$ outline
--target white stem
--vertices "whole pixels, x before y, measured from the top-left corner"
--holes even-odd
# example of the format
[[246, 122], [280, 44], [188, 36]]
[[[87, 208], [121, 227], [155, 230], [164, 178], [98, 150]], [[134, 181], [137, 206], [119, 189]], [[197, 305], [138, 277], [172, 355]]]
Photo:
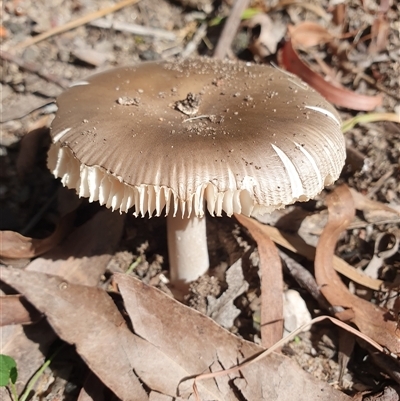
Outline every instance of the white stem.
[[170, 274], [171, 282], [175, 285], [180, 284], [184, 285], [195, 280], [207, 271], [209, 267], [209, 262], [206, 229], [206, 218], [191, 217], [189, 218], [174, 217], [168, 214], [167, 219], [167, 230], [170, 270]]

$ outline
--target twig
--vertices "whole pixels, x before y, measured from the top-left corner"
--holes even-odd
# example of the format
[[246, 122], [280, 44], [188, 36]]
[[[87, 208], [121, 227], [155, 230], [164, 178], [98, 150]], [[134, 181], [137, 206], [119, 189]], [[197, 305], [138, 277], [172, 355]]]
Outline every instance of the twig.
[[199, 27], [193, 36], [191, 40], [186, 46], [184, 50], [182, 51], [181, 55], [184, 59], [185, 58], [191, 55], [196, 49], [201, 41], [205, 36], [206, 35], [208, 26], [206, 22], [203, 22]]
[[83, 16], [69, 22], [63, 25], [56, 27], [34, 37], [28, 39], [20, 43], [15, 46], [16, 49], [22, 49], [37, 43], [46, 39], [52, 36], [59, 34], [86, 24], [91, 21], [105, 16], [129, 5], [135, 4], [141, 0], [123, 0], [118, 3], [111, 6]]
[[104, 18], [92, 22], [88, 25], [95, 27], [106, 29], [113, 29], [119, 31], [126, 32], [141, 36], [148, 36], [166, 40], [171, 41], [175, 41], [177, 37], [175, 33], [162, 29], [154, 28], [125, 22], [121, 21], [110, 21]]
[[394, 174], [395, 168], [394, 166], [391, 166], [386, 173], [382, 176], [374, 183], [372, 183], [371, 187], [367, 194], [367, 197], [371, 198], [372, 196], [376, 194], [392, 175]]
[[14, 63], [23, 70], [27, 71], [31, 73], [35, 74], [49, 82], [51, 82], [57, 85], [63, 89], [65, 89], [69, 86], [69, 82], [55, 75], [44, 72], [42, 66], [32, 63], [27, 63], [21, 58], [6, 51], [0, 50], [0, 58], [3, 60]]
[[329, 310], [330, 306], [327, 302], [322, 295], [314, 278], [312, 274], [304, 267], [284, 252], [278, 249], [278, 252], [280, 256], [285, 263], [287, 268], [292, 276], [301, 287], [306, 289], [319, 304], [323, 309]]
[[226, 22], [223, 29], [217, 45], [215, 49], [213, 57], [219, 59], [223, 59], [226, 55], [229, 50], [233, 40], [235, 36], [241, 21], [241, 16], [244, 10], [249, 6], [250, 0], [236, 0], [236, 1]]

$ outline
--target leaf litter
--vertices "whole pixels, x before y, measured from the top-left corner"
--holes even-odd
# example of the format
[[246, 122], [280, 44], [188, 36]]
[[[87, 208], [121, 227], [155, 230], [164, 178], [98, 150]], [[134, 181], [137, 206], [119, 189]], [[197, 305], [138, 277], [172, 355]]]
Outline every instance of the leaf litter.
[[[203, 373], [221, 375], [198, 381], [200, 397], [220, 399], [312, 399], [323, 390], [325, 399], [349, 399], [332, 388], [341, 377], [330, 365], [329, 383], [313, 378], [285, 356], [277, 353], [245, 367], [237, 366], [246, 359], [261, 352], [263, 348], [240, 337], [259, 342], [258, 337], [286, 353], [294, 352], [299, 344], [303, 346], [301, 353], [318, 355], [300, 364], [305, 370], [321, 357], [321, 352], [309, 339], [319, 331], [297, 332], [298, 339], [286, 345], [276, 345], [279, 336], [273, 326], [282, 327], [282, 289], [273, 292], [264, 275], [293, 288], [293, 282], [286, 271], [283, 277], [267, 267], [273, 264], [266, 256], [277, 252], [268, 237], [286, 249], [283, 259], [303, 274], [308, 271], [306, 291], [297, 288], [313, 317], [327, 311], [353, 323], [358, 329], [341, 327], [371, 343], [379, 353], [362, 350], [365, 360], [360, 369], [378, 367], [379, 372], [365, 376], [347, 391], [360, 399], [365, 396], [375, 399], [384, 385], [388, 395], [393, 387], [388, 377], [398, 380], [400, 368], [395, 360], [385, 358], [379, 343], [396, 352], [399, 327], [398, 253], [396, 249], [400, 194], [398, 167], [399, 154], [398, 105], [398, 80], [390, 69], [398, 59], [393, 12], [396, 6], [389, 1], [337, 4], [316, 4], [284, 0], [271, 7], [257, 4], [250, 19], [239, 30], [255, 33], [261, 27], [256, 43], [246, 45], [254, 53], [266, 44], [270, 51], [258, 54], [258, 61], [277, 61], [276, 47], [281, 54], [288, 51], [299, 75], [305, 73], [320, 84], [321, 93], [346, 102], [342, 113], [348, 149], [354, 150], [361, 161], [353, 170], [344, 170], [342, 179], [352, 185], [352, 198], [358, 212], [344, 233], [331, 243], [329, 253], [323, 245], [332, 226], [331, 205], [324, 211], [324, 196], [305, 207], [310, 215], [303, 218], [301, 230], [263, 225], [248, 218], [245, 224], [256, 241], [259, 249], [243, 229], [234, 228], [231, 240], [219, 234], [225, 242], [237, 241], [238, 250], [228, 254], [229, 265], [221, 269], [221, 248], [214, 248], [214, 285], [204, 295], [204, 311], [239, 337], [235, 337], [205, 317], [131, 277], [135, 275], [171, 294], [162, 249], [157, 248], [158, 228], [144, 232], [142, 223], [137, 222], [128, 230], [127, 218], [105, 211], [89, 211], [85, 203], [78, 208], [77, 226], [54, 241], [51, 235], [64, 206], [55, 211], [51, 203], [37, 228], [25, 233], [8, 233], [7, 262], [21, 267], [17, 270], [5, 269], [2, 281], [12, 281], [15, 285], [1, 287], [7, 298], [17, 290], [37, 308], [39, 314], [30, 320], [27, 305], [14, 300], [7, 309], [11, 314], [10, 324], [1, 328], [2, 351], [16, 357], [20, 372], [19, 392], [40, 366], [57, 336], [75, 346], [89, 368], [85, 383], [78, 383], [80, 400], [100, 400], [104, 393], [93, 394], [93, 386], [103, 386], [93, 378], [93, 372], [100, 373], [99, 379], [122, 399], [132, 399], [135, 390], [140, 398], [152, 400], [194, 399], [193, 376]], [[36, 45], [29, 44], [31, 24], [22, 23], [19, 38], [15, 29], [8, 30], [5, 49], [0, 55], [4, 63], [4, 88], [21, 99], [19, 108], [5, 97], [4, 130], [1, 149], [8, 164], [2, 173], [6, 179], [6, 208], [25, 216], [24, 193], [30, 193], [30, 169], [43, 149], [26, 143], [20, 150], [11, 147], [33, 126], [40, 130], [40, 118], [46, 128], [51, 107], [37, 108], [35, 85], [29, 82], [33, 75], [43, 88], [47, 85], [67, 86], [68, 81], [88, 75], [90, 69], [69, 57], [84, 49], [89, 49], [105, 60], [103, 68], [132, 62], [131, 58], [150, 59], [175, 54], [191, 45], [202, 50], [194, 34], [202, 27], [202, 38], [212, 54], [212, 34], [206, 23], [174, 3], [173, 10], [168, 2], [143, 0], [139, 5], [122, 9], [117, 16], [128, 28], [134, 11], [137, 22], [158, 27], [175, 39], [174, 44], [158, 38], [146, 40], [146, 25], [143, 38], [109, 32], [113, 47], [97, 34], [105, 28], [83, 27], [86, 17], [90, 19], [99, 14], [89, 12], [83, 19], [73, 19], [72, 24], [60, 24], [34, 39], [44, 40]], [[317, 254], [333, 281], [321, 287], [312, 284], [311, 263], [316, 259], [315, 242], [308, 244], [301, 238], [308, 232], [308, 237], [323, 238]], [[25, 3], [18, 15], [7, 1], [4, 24], [19, 24], [24, 17], [42, 23]], [[263, 316], [263, 322], [276, 319], [275, 324], [256, 326], [260, 306], [271, 315]], [[127, 371], [108, 369], [100, 362], [114, 364], [119, 356]], [[352, 110], [373, 108], [383, 99], [376, 113], [353, 114]], [[100, 2], [91, 8], [106, 14], [114, 9]], [[25, 52], [14, 51], [13, 44], [28, 43]], [[340, 357], [345, 351], [339, 342], [332, 350]], [[309, 300], [308, 291], [319, 301], [318, 308]], [[285, 43], [279, 43], [285, 28], [289, 27]], [[175, 19], [176, 14], [190, 18], [190, 29], [183, 18]], [[86, 5], [77, 5], [78, 14], [83, 16]], [[27, 178], [16, 183], [14, 171]], [[350, 365], [355, 364], [360, 349], [350, 358]], [[356, 366], [349, 366], [354, 377], [359, 377]], [[371, 315], [384, 325], [370, 324]], [[374, 263], [374, 277], [368, 277], [369, 268]], [[68, 211], [76, 209], [76, 203], [65, 206]], [[155, 365], [159, 372], [155, 375], [148, 370]], [[223, 8], [219, 11], [224, 17], [231, 10]], [[66, 15], [77, 16], [74, 7]], [[337, 338], [328, 326], [330, 339]], [[119, 8], [135, 1], [115, 4]], [[20, 273], [23, 281], [11, 276]], [[113, 274], [129, 270], [129, 275]], [[46, 388], [51, 389], [51, 373]], [[328, 300], [320, 301], [324, 291]], [[132, 343], [141, 345], [130, 351]], [[340, 280], [332, 268], [344, 277]], [[279, 306], [268, 311], [272, 303]], [[221, 371], [232, 367], [231, 373]]]
[[273, 242], [260, 225], [254, 220], [241, 215], [235, 215], [236, 219], [249, 230], [251, 234], [257, 242], [260, 256], [261, 295], [261, 332], [262, 344], [265, 348], [269, 348], [282, 338], [283, 332], [283, 281], [281, 261], [276, 248]]
[[346, 186], [339, 186], [326, 199], [329, 212], [329, 220], [322, 233], [316, 250], [315, 261], [315, 277], [323, 295], [334, 308], [340, 308], [335, 314], [339, 319], [353, 323], [365, 334], [383, 346], [395, 355], [400, 355], [400, 338], [395, 318], [388, 311], [352, 294], [344, 284], [333, 268], [332, 259], [337, 241], [340, 235], [348, 226], [355, 214], [355, 207], [351, 193]]

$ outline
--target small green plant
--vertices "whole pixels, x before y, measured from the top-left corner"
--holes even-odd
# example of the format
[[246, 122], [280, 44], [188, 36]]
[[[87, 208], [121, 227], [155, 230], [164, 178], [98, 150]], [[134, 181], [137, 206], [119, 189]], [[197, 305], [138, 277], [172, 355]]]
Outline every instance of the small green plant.
[[18, 401], [18, 397], [15, 384], [18, 376], [17, 366], [15, 360], [11, 357], [6, 355], [0, 354], [0, 387], [4, 387], [8, 386], [12, 397], [14, 401]]
[[0, 387], [8, 387], [10, 391], [11, 395], [13, 401], [26, 401], [29, 395], [33, 389], [37, 381], [44, 372], [47, 367], [49, 366], [56, 356], [65, 345], [65, 344], [59, 347], [43, 364], [39, 369], [33, 376], [29, 381], [22, 395], [19, 398], [18, 396], [15, 384], [18, 377], [18, 374], [16, 362], [12, 357], [6, 355], [0, 354]]
[[[247, 20], [255, 16], [256, 15], [261, 13], [262, 12], [258, 9], [256, 8], [248, 8], [243, 12], [241, 16], [241, 20]], [[225, 18], [220, 17], [216, 17], [209, 21], [209, 26], [216, 26], [220, 24], [221, 24], [224, 19]]]

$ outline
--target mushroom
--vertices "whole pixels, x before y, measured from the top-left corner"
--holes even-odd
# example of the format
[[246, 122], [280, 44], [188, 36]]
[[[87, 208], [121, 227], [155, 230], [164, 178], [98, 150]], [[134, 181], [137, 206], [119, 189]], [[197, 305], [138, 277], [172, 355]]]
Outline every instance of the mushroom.
[[150, 62], [106, 71], [76, 83], [57, 99], [58, 111], [52, 125], [52, 142], [48, 158], [48, 167], [65, 186], [76, 189], [78, 195], [123, 213], [131, 209], [135, 216], [167, 215], [167, 230], [171, 280], [176, 283], [187, 283], [196, 279], [209, 269], [205, 221], [205, 208], [213, 215], [240, 213], [250, 215], [267, 213], [295, 202], [309, 200], [338, 178], [345, 161], [345, 147], [339, 115], [327, 101], [302, 81], [290, 74], [271, 67], [235, 61], [197, 58], [183, 60]]

